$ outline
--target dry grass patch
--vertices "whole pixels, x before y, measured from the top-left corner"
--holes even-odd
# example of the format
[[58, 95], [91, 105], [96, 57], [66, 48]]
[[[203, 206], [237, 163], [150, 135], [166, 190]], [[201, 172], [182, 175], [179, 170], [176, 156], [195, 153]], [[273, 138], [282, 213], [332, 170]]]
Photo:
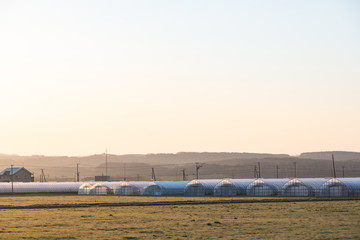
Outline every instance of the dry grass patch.
[[[101, 207], [52, 209], [12, 209], [0, 210], [0, 238], [5, 239], [337, 239], [360, 239], [360, 201], [331, 201], [333, 202], [259, 203], [229, 204], [203, 205], [153, 206]], [[90, 201], [95, 199], [99, 201], [115, 201], [112, 197], [89, 198], [76, 196], [54, 197], [50, 199], [46, 197], [35, 197], [31, 200], [24, 197], [20, 204], [40, 203], [44, 204], [59, 201], [68, 202], [79, 201]], [[158, 201], [164, 198], [148, 197], [126, 197], [121, 200], [132, 201]], [[4, 198], [2, 203], [10, 203], [12, 197], [8, 199]], [[216, 198], [206, 198], [210, 201]], [[175, 197], [176, 201], [180, 199]]]

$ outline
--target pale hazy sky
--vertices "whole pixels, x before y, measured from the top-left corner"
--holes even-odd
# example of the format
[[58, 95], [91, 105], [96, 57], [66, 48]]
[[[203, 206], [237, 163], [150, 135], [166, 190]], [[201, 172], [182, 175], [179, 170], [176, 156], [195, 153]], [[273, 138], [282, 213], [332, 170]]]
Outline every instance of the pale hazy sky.
[[283, 153], [296, 154], [307, 151], [341, 150], [360, 151], [360, 1], [352, 1], [193, 1], [63, 1], [8, 1], [0, 0], [0, 153], [27, 155], [32, 154], [59, 155], [87, 155], [104, 152], [106, 147], [114, 154], [192, 151], [226, 151]]

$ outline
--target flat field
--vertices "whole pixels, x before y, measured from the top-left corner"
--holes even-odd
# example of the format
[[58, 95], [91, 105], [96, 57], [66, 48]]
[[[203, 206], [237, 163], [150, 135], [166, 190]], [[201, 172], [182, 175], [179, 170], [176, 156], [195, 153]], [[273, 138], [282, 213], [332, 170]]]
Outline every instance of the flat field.
[[187, 197], [144, 197], [53, 195], [31, 196], [13, 196], [1, 195], [0, 200], [0, 239], [7, 239], [360, 239], [360, 199], [330, 199], [333, 201], [315, 201], [318, 199], [290, 198], [224, 198], [202, 197], [197, 198]]

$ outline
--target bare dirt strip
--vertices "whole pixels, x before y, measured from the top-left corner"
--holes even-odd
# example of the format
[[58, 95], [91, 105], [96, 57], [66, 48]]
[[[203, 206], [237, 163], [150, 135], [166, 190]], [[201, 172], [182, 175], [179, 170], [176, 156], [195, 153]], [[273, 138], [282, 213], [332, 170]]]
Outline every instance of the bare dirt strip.
[[21, 206], [5, 205], [0, 205], [0, 209], [48, 209], [71, 208], [80, 208], [103, 207], [117, 207], [140, 206], [165, 206], [188, 205], [204, 205], [227, 204], [235, 204], [258, 203], [278, 203], [301, 202], [317, 202], [340, 201], [360, 201], [360, 197], [348, 198], [337, 198], [290, 198], [262, 199], [264, 198], [258, 200], [254, 199], [249, 200], [245, 198], [246, 199], [226, 200], [213, 200], [209, 199], [209, 201], [198, 201], [194, 200], [190, 201], [164, 201], [150, 202], [152, 201], [144, 202], [126, 202], [104, 203], [90, 203], [52, 204], [37, 204]]

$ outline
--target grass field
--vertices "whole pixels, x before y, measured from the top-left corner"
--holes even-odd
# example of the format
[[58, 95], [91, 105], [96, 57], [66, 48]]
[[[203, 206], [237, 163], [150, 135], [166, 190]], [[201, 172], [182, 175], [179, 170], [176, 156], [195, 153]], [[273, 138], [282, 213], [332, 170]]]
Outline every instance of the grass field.
[[[217, 198], [209, 197], [205, 198], [177, 197], [130, 197], [108, 196], [11, 196], [1, 195], [0, 200], [0, 239], [7, 239], [221, 239], [360, 239], [360, 200], [343, 201], [342, 199], [333, 199], [333, 201], [296, 201], [305, 199], [290, 198], [288, 202], [281, 202], [285, 198]], [[122, 203], [137, 203], [137, 206], [126, 206]], [[153, 203], [164, 203], [162, 206], [150, 205]]]

